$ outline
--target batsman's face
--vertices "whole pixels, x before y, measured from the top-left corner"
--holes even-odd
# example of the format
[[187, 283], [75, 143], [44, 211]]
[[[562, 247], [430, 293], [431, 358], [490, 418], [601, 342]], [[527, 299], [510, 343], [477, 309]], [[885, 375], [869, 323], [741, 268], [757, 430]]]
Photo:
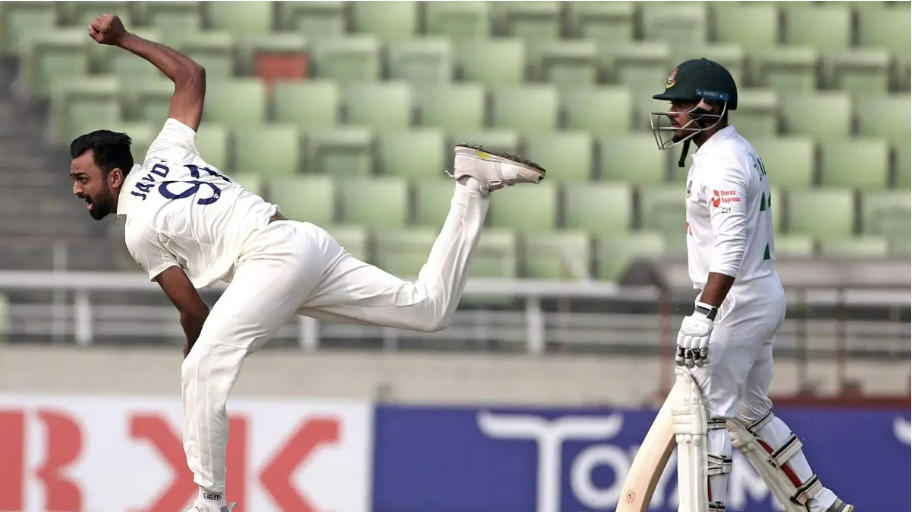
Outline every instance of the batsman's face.
[[86, 202], [88, 211], [92, 218], [99, 220], [113, 212], [116, 205], [117, 190], [113, 189], [113, 184], [121, 179], [122, 172], [118, 169], [113, 169], [106, 174], [95, 162], [93, 150], [89, 150], [72, 160], [70, 176], [73, 180], [73, 194]]
[[690, 134], [691, 130], [683, 130], [692, 120], [687, 113], [697, 106], [697, 102], [685, 102], [673, 101], [667, 115], [673, 127], [678, 128], [675, 132], [672, 140], [676, 142]]

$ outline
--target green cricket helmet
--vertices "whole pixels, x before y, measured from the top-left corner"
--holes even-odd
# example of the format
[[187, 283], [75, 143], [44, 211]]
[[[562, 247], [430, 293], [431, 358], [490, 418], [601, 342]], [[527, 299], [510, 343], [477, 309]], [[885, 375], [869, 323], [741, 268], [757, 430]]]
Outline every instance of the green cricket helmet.
[[[729, 71], [721, 65], [705, 58], [687, 60], [674, 68], [665, 82], [665, 91], [652, 96], [653, 99], [677, 102], [688, 102], [701, 103], [686, 113], [690, 116], [690, 121], [683, 126], [672, 126], [670, 115], [681, 114], [678, 112], [652, 112], [650, 122], [659, 149], [668, 149], [682, 142], [688, 141], [699, 133], [717, 125], [728, 110], [735, 110], [737, 106], [737, 88], [734, 80]], [[714, 114], [704, 108], [705, 104], [722, 104], [721, 113]]]

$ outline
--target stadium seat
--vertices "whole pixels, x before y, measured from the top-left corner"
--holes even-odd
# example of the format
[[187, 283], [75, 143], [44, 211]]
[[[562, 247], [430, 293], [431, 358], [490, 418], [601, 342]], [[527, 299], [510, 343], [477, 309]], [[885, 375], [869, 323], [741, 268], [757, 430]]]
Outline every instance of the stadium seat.
[[414, 224], [421, 226], [427, 226], [439, 228], [443, 224], [449, 210], [455, 184], [454, 180], [446, 179], [427, 179], [414, 181], [412, 207]]
[[348, 178], [340, 180], [341, 198], [341, 218], [345, 223], [362, 225], [377, 229], [397, 229], [405, 226], [408, 216], [408, 184], [404, 179], [391, 177], [381, 178]]
[[337, 185], [330, 176], [298, 176], [276, 178], [270, 179], [268, 183], [269, 187], [268, 199], [279, 206], [282, 214], [289, 219], [314, 223], [322, 226], [332, 224], [336, 218], [336, 203]]
[[20, 72], [32, 98], [47, 99], [51, 84], [56, 80], [66, 80], [86, 75], [89, 70], [88, 44], [93, 42], [87, 35], [84, 28], [57, 29], [47, 32], [24, 33], [23, 37], [24, 51], [20, 60]]
[[265, 198], [266, 196], [266, 181], [262, 175], [254, 172], [240, 172], [238, 173], [230, 173], [229, 178], [236, 183], [240, 185], [250, 192]]
[[234, 2], [206, 2], [202, 3], [208, 27], [214, 29], [228, 32], [235, 36], [241, 36], [253, 34], [268, 34], [273, 28], [273, 2], [247, 1], [236, 1]]
[[823, 59], [827, 81], [832, 88], [841, 90], [856, 96], [867, 96], [883, 94], [887, 92], [889, 81], [889, 75], [890, 57], [887, 51], [882, 49], [857, 49], [849, 51], [844, 51], [825, 55]]
[[203, 118], [207, 121], [220, 123], [230, 128], [242, 128], [249, 125], [259, 125], [264, 123], [266, 118], [266, 100], [265, 85], [260, 80], [252, 78], [240, 78], [232, 80], [211, 81], [207, 84], [206, 99], [204, 103]]
[[786, 232], [812, 235], [819, 239], [832, 238], [842, 238], [851, 236], [854, 229], [854, 209], [853, 194], [851, 190], [842, 188], [810, 189], [800, 189], [794, 188], [788, 190], [787, 201]]
[[502, 38], [492, 39], [461, 40], [456, 45], [456, 61], [463, 80], [478, 81], [488, 88], [515, 86], [521, 85], [524, 78], [526, 55], [525, 45], [520, 38]]
[[582, 280], [590, 278], [590, 248], [591, 242], [588, 232], [581, 230], [563, 230], [551, 232], [543, 232], [522, 236], [520, 240], [520, 247], [522, 276], [527, 278], [542, 279]]
[[0, 48], [4, 53], [13, 55], [22, 54], [26, 49], [25, 44], [27, 40], [35, 34], [53, 32], [56, 28], [58, 17], [57, 4], [53, 2], [3, 2], [0, 6], [0, 22], [2, 22], [2, 30], [0, 30]]
[[447, 38], [423, 38], [397, 42], [389, 44], [388, 55], [390, 78], [394, 80], [402, 80], [417, 85], [426, 85], [431, 86], [450, 83], [453, 76], [453, 52], [451, 43]]
[[130, 4], [137, 5], [133, 2], [121, 1], [73, 1], [71, 2], [60, 2], [58, 6], [63, 18], [64, 25], [69, 26], [86, 27], [98, 16], [103, 13], [116, 13], [123, 22], [126, 27], [132, 27], [136, 25], [132, 10]]
[[544, 40], [553, 40], [561, 37], [561, 8], [562, 2], [548, 1], [510, 1], [508, 2], [493, 2], [493, 16], [495, 23], [495, 33], [499, 35], [518, 37], [529, 43], [534, 44]]
[[[155, 81], [171, 83], [164, 74], [149, 62], [117, 47], [108, 45], [95, 45], [89, 47], [90, 66], [98, 72], [103, 73], [110, 73], [116, 76], [121, 86], [123, 91], [133, 91], [150, 82]], [[157, 30], [149, 30], [140, 28], [131, 32], [148, 40], [157, 41], [162, 40], [162, 33]]]
[[895, 163], [894, 164], [894, 179], [893, 183], [895, 187], [900, 188], [909, 189], [910, 185], [910, 169], [912, 169], [912, 162], [910, 162], [910, 142], [900, 143], [894, 146]]
[[443, 172], [444, 168], [450, 167], [445, 156], [445, 136], [442, 130], [430, 128], [407, 131], [384, 131], [378, 132], [378, 138], [376, 160], [378, 174], [398, 176], [420, 180], [439, 178], [445, 176]]
[[781, 94], [785, 94], [801, 92], [810, 93], [817, 89], [817, 62], [819, 58], [817, 51], [810, 47], [804, 46], [782, 46], [771, 48], [748, 48], [748, 54], [750, 65], [751, 86], [769, 88]]
[[523, 155], [547, 169], [547, 181], [568, 182], [590, 181], [593, 176], [593, 160], [594, 148], [592, 135], [585, 131], [562, 131], [551, 134], [535, 134], [526, 136]]
[[202, 27], [202, 15], [200, 2], [192, 1], [168, 1], [166, 2], [142, 2], [141, 7], [146, 24], [164, 34], [175, 35], [198, 32]]
[[273, 106], [274, 118], [277, 122], [294, 124], [304, 131], [331, 129], [337, 125], [339, 108], [341, 102], [339, 89], [334, 81], [316, 80], [296, 81], [280, 81], [276, 83], [273, 99]]
[[300, 166], [300, 139], [297, 127], [292, 125], [270, 124], [272, 125], [239, 127], [233, 130], [234, 142], [234, 168], [254, 171], [266, 177], [290, 176], [296, 173]]
[[858, 135], [882, 137], [897, 145], [904, 144], [908, 145], [912, 132], [910, 132], [910, 95], [897, 93], [888, 95], [859, 95], [854, 100], [858, 124]]
[[122, 115], [119, 94], [119, 84], [114, 76], [96, 76], [89, 78], [74, 77], [68, 80], [55, 82], [51, 88], [51, 116], [55, 136], [58, 141], [67, 143], [82, 134], [99, 129], [108, 129], [121, 121]]
[[597, 78], [598, 49], [595, 41], [578, 40], [559, 40], [543, 42], [540, 51], [540, 60], [533, 65], [536, 70], [534, 74], [542, 80], [556, 86], [561, 90], [571, 90], [588, 86], [594, 86]]
[[[205, 121], [201, 123], [196, 135], [196, 145], [199, 152], [204, 161], [211, 165], [223, 170], [229, 169], [229, 133], [226, 127], [213, 122]], [[160, 120], [158, 126], [158, 131], [165, 122]], [[258, 171], [258, 169], [252, 169], [249, 171]]]
[[254, 75], [271, 84], [282, 79], [291, 80], [301, 80], [306, 77], [309, 64], [309, 46], [305, 35], [294, 32], [273, 32], [267, 35], [251, 35], [238, 38], [236, 44], [236, 51], [238, 67], [237, 72], [241, 75]]
[[276, 3], [278, 7], [278, 18], [281, 28], [288, 30], [293, 30], [315, 40], [341, 36], [345, 33], [347, 24], [346, 7], [350, 3], [339, 1], [283, 1]]
[[761, 158], [771, 184], [775, 186], [790, 187], [809, 187], [815, 184], [815, 151], [813, 139], [803, 136], [757, 138], [749, 140]]
[[438, 127], [448, 131], [482, 131], [485, 121], [485, 90], [479, 83], [467, 83], [463, 82], [436, 86], [416, 87], [414, 91], [415, 100], [418, 106], [420, 125], [431, 127]]
[[875, 191], [862, 192], [860, 207], [862, 234], [877, 235], [885, 237], [888, 241], [891, 255], [908, 255], [910, 247], [910, 231], [912, 227], [910, 223], [910, 215], [912, 215], [912, 204], [907, 186], [907, 190]]
[[488, 216], [490, 226], [525, 231], [548, 231], [553, 230], [557, 227], [558, 207], [558, 189], [555, 184], [545, 181], [534, 186], [528, 185], [511, 189], [506, 193], [499, 195], [491, 204]]
[[746, 58], [746, 52], [741, 46], [731, 43], [714, 43], [694, 46], [671, 46], [672, 62], [676, 64], [695, 58], [706, 58], [722, 65], [729, 71], [734, 79], [739, 90], [739, 109], [741, 104], [741, 91], [746, 84], [744, 71]]
[[662, 233], [669, 251], [680, 254], [686, 251], [685, 238], [685, 187], [680, 185], [646, 186], [639, 187], [639, 217], [641, 229]]
[[812, 258], [815, 253], [815, 242], [812, 236], [804, 234], [785, 234], [775, 233], [774, 238], [773, 251], [775, 259], [794, 258]]
[[845, 138], [850, 136], [852, 123], [851, 104], [849, 96], [842, 92], [820, 92], [808, 94], [797, 93], [793, 94], [783, 94], [780, 98], [784, 133], [808, 135], [819, 141]]
[[375, 83], [355, 83], [347, 85], [343, 90], [342, 101], [348, 124], [368, 127], [378, 131], [389, 130], [405, 130], [411, 125], [413, 103], [411, 89], [407, 82], [386, 82]]
[[570, 183], [563, 186], [563, 199], [562, 204], [563, 226], [570, 229], [583, 229], [598, 236], [605, 235], [622, 234], [630, 231], [633, 220], [633, 195], [631, 186], [625, 183], [603, 183]]
[[426, 27], [428, 35], [435, 35], [444, 36], [455, 41], [461, 40], [488, 39], [491, 35], [491, 2], [464, 1], [425, 2]]
[[839, 2], [819, 4], [799, 3], [795, 1], [795, 5], [784, 6], [784, 32], [786, 44], [795, 45], [809, 46], [821, 52], [837, 51], [849, 48], [852, 36], [852, 17], [849, 4]]
[[664, 84], [668, 75], [676, 63], [672, 63], [670, 44], [660, 41], [634, 43], [599, 47], [602, 58], [601, 66], [609, 68], [614, 81], [627, 86], [631, 90], [634, 109], [634, 126], [641, 129], [649, 129], [649, 112], [666, 110], [667, 102], [653, 100], [651, 96], [664, 90]]
[[520, 142], [520, 138], [516, 131], [510, 130], [483, 130], [481, 131], [456, 131], [448, 133], [449, 137], [450, 145], [464, 144], [475, 145], [482, 145], [486, 150], [515, 154], [519, 154]]
[[121, 90], [124, 115], [132, 119], [146, 121], [159, 124], [163, 123], [168, 117], [171, 99], [174, 92], [174, 84], [166, 78], [157, 77], [133, 84], [132, 87], [122, 87]]
[[326, 173], [338, 177], [347, 177], [366, 176], [371, 174], [373, 165], [373, 154], [372, 150], [373, 138], [372, 132], [367, 128], [351, 126], [310, 132], [306, 138], [305, 167], [309, 172]]
[[206, 74], [209, 84], [221, 79], [228, 79], [234, 75], [234, 47], [235, 37], [226, 32], [204, 31], [190, 34], [182, 34], [176, 37], [175, 47], [201, 65], [206, 69]]
[[896, 56], [908, 56], [910, 52], [909, 36], [910, 32], [910, 9], [909, 4], [905, 2], [865, 2], [852, 4], [856, 7], [858, 39], [859, 46], [884, 48]]
[[609, 136], [599, 139], [598, 147], [600, 179], [610, 181], [623, 181], [635, 184], [661, 184], [667, 182], [668, 159], [671, 152], [658, 149], [653, 134], [637, 133], [624, 136]]
[[431, 228], [411, 228], [399, 230], [384, 230], [375, 234], [375, 251], [374, 264], [383, 270], [397, 277], [408, 279], [417, 277], [421, 268], [427, 260], [429, 254], [437, 235], [438, 230]]
[[331, 225], [319, 224], [321, 228], [325, 229], [344, 249], [355, 257], [363, 261], [369, 261], [369, 234], [368, 229], [362, 226], [337, 224]]
[[558, 97], [558, 91], [554, 86], [545, 84], [536, 84], [517, 87], [505, 87], [495, 89], [492, 93], [492, 126], [496, 128], [514, 130], [521, 134], [551, 132], [557, 129], [559, 112]]
[[615, 43], [627, 43], [633, 40], [634, 32], [634, 26], [635, 2], [615, 2], [570, 2], [566, 3], [568, 26], [571, 36], [601, 42], [602, 44]]
[[873, 259], [886, 258], [889, 253], [889, 244], [885, 238], [877, 236], [858, 236], [860, 237], [840, 238], [827, 238], [819, 240], [819, 251], [821, 256], [827, 258], [856, 259]]
[[641, 4], [643, 36], [645, 40], [654, 40], [665, 41], [676, 46], [699, 46], [707, 41], [707, 22], [708, 16], [706, 3], [698, 2], [648, 2]]
[[745, 48], [756, 49], [773, 48], [778, 42], [778, 20], [777, 5], [772, 3], [747, 2], [714, 2], [709, 4], [712, 12], [714, 21], [712, 25], [715, 39], [722, 42], [735, 43]]
[[658, 232], [646, 231], [640, 231], [621, 235], [612, 234], [597, 238], [595, 244], [595, 250], [597, 273], [599, 279], [616, 282], [620, 280], [631, 264], [638, 259], [658, 258], [666, 254], [668, 246], [662, 234]]
[[888, 187], [890, 174], [889, 145], [884, 139], [876, 138], [856, 138], [847, 140], [827, 140], [820, 143], [821, 173], [821, 185], [825, 187], [853, 187], [857, 189], [882, 189]]
[[[517, 246], [518, 242], [518, 236], [514, 231], [503, 229], [487, 228], [483, 231], [476, 249], [470, 270], [472, 278], [518, 278]], [[470, 296], [464, 296], [462, 303], [501, 303], [503, 300], [488, 298], [483, 300]]]
[[322, 78], [336, 80], [343, 83], [377, 81], [380, 77], [380, 42], [376, 36], [364, 34], [313, 40], [313, 49], [315, 76]]
[[353, 24], [355, 32], [367, 32], [375, 35], [385, 42], [392, 42], [412, 39], [417, 32], [418, 18], [418, 2], [410, 1], [390, 1], [386, 2], [355, 2], [351, 3]]
[[729, 122], [735, 126], [738, 132], [750, 139], [754, 137], [773, 137], [778, 131], [778, 97], [774, 91], [767, 89], [752, 89], [739, 87], [738, 96], [738, 106], [736, 110], [731, 112]]
[[629, 132], [633, 116], [633, 102], [630, 89], [625, 86], [599, 86], [591, 88], [587, 87], [561, 90], [560, 97], [561, 105], [564, 115], [566, 129], [577, 130], [588, 130], [595, 136], [604, 136], [625, 134]]

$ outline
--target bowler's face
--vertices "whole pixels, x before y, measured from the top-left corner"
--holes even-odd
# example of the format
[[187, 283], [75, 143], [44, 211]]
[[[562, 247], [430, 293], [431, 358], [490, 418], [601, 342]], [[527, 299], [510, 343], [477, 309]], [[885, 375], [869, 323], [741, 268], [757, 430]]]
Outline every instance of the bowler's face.
[[91, 149], [72, 160], [70, 175], [73, 180], [73, 194], [86, 202], [88, 213], [98, 221], [113, 211], [114, 205], [114, 194], [103, 171], [97, 165], [94, 160], [94, 154]]

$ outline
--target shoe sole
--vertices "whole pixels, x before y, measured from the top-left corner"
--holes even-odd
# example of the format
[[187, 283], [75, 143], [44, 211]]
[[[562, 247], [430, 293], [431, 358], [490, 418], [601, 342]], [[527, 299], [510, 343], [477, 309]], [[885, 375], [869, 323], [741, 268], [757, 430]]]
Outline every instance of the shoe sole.
[[484, 160], [490, 160], [489, 156], [493, 156], [527, 168], [538, 174], [539, 178], [538, 182], [542, 181], [545, 177], [546, 171], [542, 166], [530, 160], [525, 159], [519, 156], [504, 152], [491, 151], [484, 149], [481, 145], [459, 144], [455, 148], [464, 148], [474, 150], [477, 158]]

